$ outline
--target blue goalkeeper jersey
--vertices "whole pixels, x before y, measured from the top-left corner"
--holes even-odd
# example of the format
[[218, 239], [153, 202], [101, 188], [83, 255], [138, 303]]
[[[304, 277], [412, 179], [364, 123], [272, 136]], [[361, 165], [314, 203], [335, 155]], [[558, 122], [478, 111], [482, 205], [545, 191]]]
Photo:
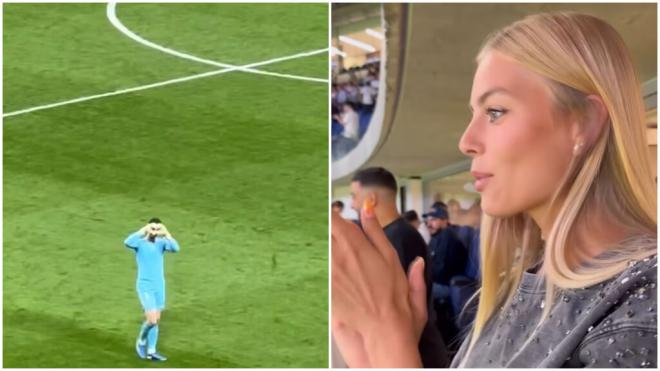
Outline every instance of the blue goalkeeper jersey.
[[128, 237], [123, 243], [129, 248], [135, 250], [138, 270], [137, 281], [147, 281], [155, 283], [160, 283], [164, 282], [163, 256], [165, 252], [179, 252], [179, 246], [176, 240], [158, 237], [152, 243], [139, 232], [135, 232]]

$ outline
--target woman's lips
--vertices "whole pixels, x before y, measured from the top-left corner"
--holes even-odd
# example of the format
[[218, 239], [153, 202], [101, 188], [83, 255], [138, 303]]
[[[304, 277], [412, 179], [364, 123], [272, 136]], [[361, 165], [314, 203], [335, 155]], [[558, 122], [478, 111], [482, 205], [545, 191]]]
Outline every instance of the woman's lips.
[[477, 191], [478, 192], [482, 192], [492, 176], [494, 176], [492, 174], [479, 172], [476, 171], [472, 171], [471, 173], [475, 179], [475, 181], [474, 186]]

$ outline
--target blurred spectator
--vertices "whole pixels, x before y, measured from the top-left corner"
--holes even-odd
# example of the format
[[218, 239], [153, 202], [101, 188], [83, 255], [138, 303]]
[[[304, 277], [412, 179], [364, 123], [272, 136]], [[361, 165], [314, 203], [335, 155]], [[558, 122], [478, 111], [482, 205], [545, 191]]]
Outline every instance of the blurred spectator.
[[475, 228], [479, 228], [480, 226], [482, 211], [480, 205], [480, 199], [477, 199], [473, 204], [467, 211], [464, 219], [465, 225], [471, 226]]
[[467, 259], [467, 248], [458, 238], [450, 227], [446, 208], [437, 205], [432, 211], [425, 215], [428, 219], [428, 224], [432, 237], [430, 243], [432, 270], [432, 293], [438, 317], [438, 326], [446, 343], [452, 348], [452, 343], [457, 343], [458, 328], [455, 321], [457, 315], [456, 306], [451, 300], [450, 287], [453, 278], [462, 276], [465, 272]]
[[342, 110], [340, 115], [336, 115], [335, 118], [343, 127], [342, 135], [347, 138], [356, 141], [359, 139], [359, 119], [358, 115], [355, 110], [354, 105], [350, 103], [346, 103], [342, 106]]
[[422, 223], [416, 211], [414, 210], [409, 210], [403, 214], [403, 218], [417, 230], [423, 238], [426, 244], [428, 245], [430, 241], [431, 237], [430, 232], [428, 228], [425, 223]]
[[379, 87], [379, 75], [378, 71], [376, 71], [371, 75], [372, 77], [370, 83], [371, 86], [375, 95], [379, 94], [378, 93]]
[[347, 90], [342, 87], [344, 86], [340, 86], [336, 93], [336, 101], [335, 101], [337, 106], [340, 106], [347, 102], [348, 98]]
[[448, 216], [446, 229], [447, 228], [453, 231], [455, 235], [467, 249], [471, 242], [474, 233], [474, 229], [472, 226], [465, 223], [466, 220], [465, 213], [462, 209], [459, 202], [453, 199], [447, 202], [447, 204], [441, 201], [434, 202], [431, 208], [432, 212], [443, 209]]
[[449, 219], [451, 223], [459, 225], [465, 225], [463, 221], [464, 211], [461, 207], [460, 203], [456, 199], [452, 199], [447, 202], [447, 210], [449, 215]]
[[345, 85], [345, 90], [347, 94], [347, 101], [353, 105], [353, 107], [358, 107], [359, 101], [359, 90], [356, 83], [354, 82], [350, 82], [350, 83]]
[[341, 215], [344, 209], [344, 204], [342, 201], [338, 200], [333, 202], [332, 201], [331, 208], [332, 206], [332, 211], [335, 212], [339, 213]]
[[336, 160], [344, 156], [349, 152], [357, 145], [359, 138], [359, 118], [353, 106], [349, 103], [343, 104], [341, 114], [335, 114], [333, 117], [333, 133], [335, 130], [335, 122], [341, 126], [340, 134], [333, 136], [332, 141], [332, 159]]
[[447, 210], [448, 206], [444, 202], [440, 201], [436, 201], [432, 204], [431, 209], [433, 211], [439, 209], [443, 209]]
[[375, 95], [371, 86], [368, 82], [364, 82], [359, 88], [361, 108], [365, 112], [372, 113], [374, 106], [374, 97]]
[[480, 237], [480, 230], [478, 227], [474, 232], [468, 248], [468, 260], [465, 273], [467, 278], [475, 281], [479, 281], [480, 277], [479, 253]]
[[438, 208], [425, 215], [428, 217], [428, 224], [432, 237], [430, 243], [434, 289], [434, 299], [439, 302], [447, 301], [449, 295], [448, 288], [450, 281], [453, 276], [462, 275], [465, 270], [467, 259], [467, 250], [465, 245], [459, 240], [454, 231], [450, 228], [447, 211], [442, 208]]

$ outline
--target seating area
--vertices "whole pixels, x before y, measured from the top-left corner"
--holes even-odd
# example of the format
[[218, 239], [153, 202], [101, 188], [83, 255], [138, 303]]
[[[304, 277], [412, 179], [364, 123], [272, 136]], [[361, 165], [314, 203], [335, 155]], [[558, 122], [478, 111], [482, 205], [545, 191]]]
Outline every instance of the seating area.
[[352, 150], [362, 138], [368, 129], [378, 94], [379, 83], [378, 76], [379, 63], [367, 63], [363, 66], [341, 71], [333, 77], [332, 94], [332, 113], [331, 124], [332, 146], [332, 161], [342, 158]]

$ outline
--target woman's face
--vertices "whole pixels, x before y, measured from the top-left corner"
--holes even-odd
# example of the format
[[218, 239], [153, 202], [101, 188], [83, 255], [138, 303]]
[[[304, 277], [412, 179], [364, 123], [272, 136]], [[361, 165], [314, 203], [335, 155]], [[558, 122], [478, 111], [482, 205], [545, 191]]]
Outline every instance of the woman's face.
[[471, 172], [476, 179], [475, 188], [481, 193], [482, 207], [486, 214], [497, 217], [511, 216], [523, 212], [542, 212], [559, 186], [571, 160], [574, 142], [568, 120], [558, 112], [547, 82], [540, 76], [499, 52], [489, 52], [483, 59], [475, 72], [470, 101], [473, 116], [459, 143], [460, 150], [472, 158]]

